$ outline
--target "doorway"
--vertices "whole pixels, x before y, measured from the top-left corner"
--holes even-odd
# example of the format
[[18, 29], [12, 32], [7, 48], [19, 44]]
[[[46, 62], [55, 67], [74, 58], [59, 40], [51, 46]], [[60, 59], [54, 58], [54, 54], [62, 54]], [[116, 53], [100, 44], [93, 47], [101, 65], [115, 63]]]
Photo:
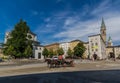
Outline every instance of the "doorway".
[[108, 53], [110, 54], [109, 58], [115, 58], [115, 56], [113, 52]]
[[41, 53], [38, 53], [38, 59], [41, 59]]

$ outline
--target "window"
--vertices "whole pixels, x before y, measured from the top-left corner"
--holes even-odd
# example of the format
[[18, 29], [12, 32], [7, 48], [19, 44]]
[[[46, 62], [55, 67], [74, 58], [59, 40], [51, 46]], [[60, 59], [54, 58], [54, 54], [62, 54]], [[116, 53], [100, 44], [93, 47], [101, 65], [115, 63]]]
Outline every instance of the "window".
[[94, 51], [94, 49], [91, 50]]
[[40, 50], [42, 49], [40, 48], [39, 48]]
[[92, 47], [94, 45], [92, 42]]
[[98, 49], [95, 50], [98, 51]]
[[95, 43], [96, 47], [98, 44], [99, 43]]

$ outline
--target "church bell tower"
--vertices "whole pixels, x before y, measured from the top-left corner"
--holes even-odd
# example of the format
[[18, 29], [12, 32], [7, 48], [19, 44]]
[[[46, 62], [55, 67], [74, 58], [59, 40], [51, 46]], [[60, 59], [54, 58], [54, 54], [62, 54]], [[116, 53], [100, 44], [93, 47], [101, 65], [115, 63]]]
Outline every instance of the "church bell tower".
[[100, 32], [103, 39], [106, 44], [106, 28], [103, 17], [102, 20]]

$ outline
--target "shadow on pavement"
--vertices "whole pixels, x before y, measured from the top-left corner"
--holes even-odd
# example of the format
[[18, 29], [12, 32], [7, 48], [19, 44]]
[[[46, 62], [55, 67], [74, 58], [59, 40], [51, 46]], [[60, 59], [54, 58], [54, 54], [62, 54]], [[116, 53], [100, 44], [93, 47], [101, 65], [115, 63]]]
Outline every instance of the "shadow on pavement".
[[0, 83], [120, 83], [120, 70], [98, 70], [94, 71], [84, 71], [68, 72], [52, 73], [45, 73], [41, 74], [41, 73], [36, 74], [20, 75], [16, 76], [0, 77]]

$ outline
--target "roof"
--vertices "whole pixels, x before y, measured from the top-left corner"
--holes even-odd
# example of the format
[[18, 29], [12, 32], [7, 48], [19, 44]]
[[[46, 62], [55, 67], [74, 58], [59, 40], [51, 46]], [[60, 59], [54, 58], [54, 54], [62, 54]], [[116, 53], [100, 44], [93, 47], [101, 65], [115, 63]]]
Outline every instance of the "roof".
[[76, 41], [80, 42], [84, 42], [83, 41], [76, 39], [77, 40], [73, 40], [69, 42], [78, 42]]
[[55, 43], [47, 45], [44, 47], [55, 45], [59, 45], [59, 43]]
[[70, 42], [61, 42], [58, 44], [68, 43]]
[[106, 44], [101, 35], [102, 34], [98, 34], [89, 36], [88, 37], [100, 36], [103, 42]]
[[29, 30], [29, 31], [27, 32], [31, 34], [35, 36], [37, 35]]
[[101, 34], [96, 34], [94, 35], [87, 36], [90, 37], [99, 36]]
[[84, 44], [88, 44], [90, 42], [84, 42]]
[[120, 47], [120, 45], [116, 45], [118, 46], [107, 46], [107, 48], [109, 48]]
[[45, 47], [42, 45], [36, 45], [34, 46]]
[[40, 45], [40, 42], [36, 41], [32, 41], [34, 45]]

